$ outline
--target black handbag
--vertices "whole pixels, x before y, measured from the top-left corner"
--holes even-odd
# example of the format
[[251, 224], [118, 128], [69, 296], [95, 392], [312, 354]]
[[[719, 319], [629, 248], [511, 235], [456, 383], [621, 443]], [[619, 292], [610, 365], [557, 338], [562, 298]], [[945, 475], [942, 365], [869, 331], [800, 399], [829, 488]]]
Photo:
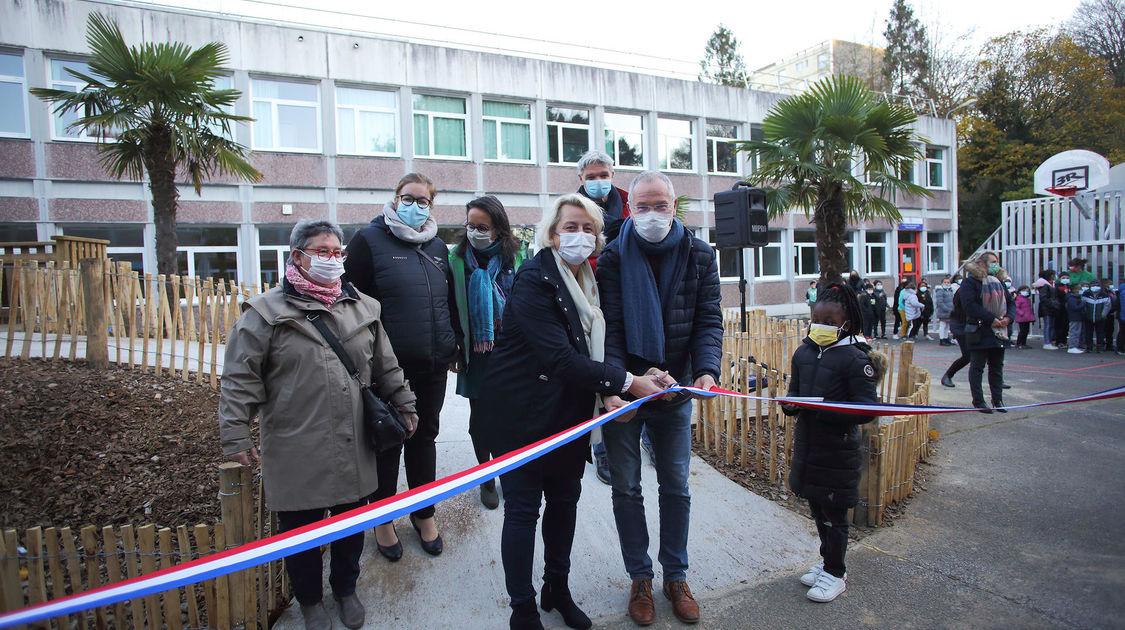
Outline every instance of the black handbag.
[[310, 312], [306, 317], [323, 336], [353, 379], [359, 384], [363, 403], [365, 438], [369, 446], [377, 452], [401, 448], [406, 437], [406, 426], [397, 410], [380, 399], [372, 390], [370, 384], [364, 384], [359, 377], [359, 372], [344, 350], [337, 338], [320, 318], [320, 312]]

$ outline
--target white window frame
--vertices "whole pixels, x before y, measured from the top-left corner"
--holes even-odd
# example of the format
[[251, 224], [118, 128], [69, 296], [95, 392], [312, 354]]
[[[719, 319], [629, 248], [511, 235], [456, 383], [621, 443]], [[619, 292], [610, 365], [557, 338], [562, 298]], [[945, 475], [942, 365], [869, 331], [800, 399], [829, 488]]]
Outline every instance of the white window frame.
[[[265, 147], [256, 145], [255, 135], [251, 129], [251, 145], [254, 150], [261, 151], [303, 153], [321, 153], [323, 149], [323, 143], [321, 117], [321, 96], [319, 86], [317, 82], [292, 80], [274, 77], [252, 76], [250, 83], [250, 109], [253, 116], [255, 102], [264, 102], [270, 105], [272, 126], [271, 135], [274, 146]], [[317, 122], [315, 133], [316, 137], [316, 148], [288, 147], [279, 146], [280, 140], [280, 125], [278, 113], [278, 105], [285, 105], [293, 107], [313, 107], [315, 115], [314, 117]], [[316, 88], [316, 101], [285, 99], [258, 96], [254, 94], [254, 81], [310, 85]], [[260, 121], [253, 121], [251, 125], [261, 124]]]
[[[723, 266], [721, 257], [723, 251], [731, 251], [737, 260], [737, 253], [740, 248], [734, 247], [726, 247], [722, 248], [718, 247], [715, 241], [716, 233], [715, 228], [700, 228], [697, 236], [708, 243], [712, 248], [715, 254], [717, 269], [720, 274], [720, 281], [727, 281], [738, 280], [739, 276], [737, 272], [737, 262], [736, 265], [736, 272], [734, 276], [722, 275]], [[743, 260], [744, 265], [749, 262], [750, 256], [744, 253]], [[750, 274], [748, 269], [744, 267], [743, 274], [749, 279]], [[704, 230], [707, 233], [703, 234]]]
[[0, 137], [11, 138], [26, 138], [30, 136], [29, 112], [27, 95], [26, 74], [23, 67], [23, 56], [20, 51], [0, 50], [0, 55], [12, 56], [18, 59], [21, 70], [20, 76], [0, 74], [0, 83], [4, 83], [13, 84], [19, 86], [19, 90], [22, 108], [22, 117], [23, 133], [4, 132], [0, 131]]
[[849, 265], [848, 271], [859, 268], [859, 261], [856, 256], [858, 234], [858, 230], [849, 230], [845, 233], [850, 235], [846, 244], [846, 248]]
[[705, 137], [706, 147], [712, 158], [707, 159], [707, 173], [717, 175], [733, 175], [740, 176], [742, 171], [741, 162], [735, 154], [735, 171], [731, 172], [720, 171], [714, 170], [717, 163], [717, 143], [721, 142], [729, 144], [738, 140], [740, 126], [736, 123], [730, 123], [718, 121], [707, 121], [705, 125], [721, 125], [735, 127], [735, 138], [726, 138], [707, 135]]
[[[659, 170], [668, 172], [681, 173], [696, 173], [695, 154], [695, 120], [667, 117], [657, 117], [658, 154]], [[691, 165], [689, 169], [671, 168], [671, 157], [669, 149], [669, 139], [688, 140], [690, 147]], [[686, 122], [689, 126], [689, 134], [685, 136], [662, 133], [660, 128], [663, 121], [674, 122]]]
[[[794, 278], [814, 278], [820, 276], [820, 270], [816, 269], [811, 273], [804, 273], [801, 263], [802, 257], [802, 250], [805, 248], [812, 248], [815, 254], [816, 247], [814, 230], [793, 230], [792, 235], [793, 267]], [[813, 242], [797, 241], [797, 235], [806, 233], [813, 235]]]
[[[83, 60], [70, 59], [62, 57], [52, 57], [47, 59], [46, 69], [49, 88], [76, 92], [83, 91], [87, 83], [76, 78], [68, 79], [54, 79], [52, 70], [55, 62], [75, 64], [82, 64], [86, 66], [84, 74], [92, 74], [87, 61]], [[89, 135], [85, 129], [79, 131], [77, 136], [65, 136], [65, 129], [59, 129], [58, 115], [55, 111], [56, 104], [49, 105], [50, 132], [52, 140], [61, 141], [88, 142], [97, 142], [99, 138], [95, 135]]]
[[242, 247], [242, 236], [237, 224], [179, 224], [177, 228], [216, 228], [233, 229], [236, 239], [236, 243], [232, 245], [213, 245], [209, 246], [183, 245], [178, 245], [176, 249], [177, 255], [182, 252], [186, 254], [186, 268], [180, 273], [193, 277], [197, 275], [195, 271], [195, 254], [214, 253], [236, 253], [236, 282], [247, 282], [247, 272]]
[[[949, 263], [948, 250], [949, 236], [949, 232], [927, 232], [926, 237], [926, 273], [948, 273]], [[934, 258], [933, 254], [934, 250], [940, 248], [942, 255], [942, 259], [940, 268], [934, 268]], [[939, 243], [929, 241], [932, 234], [941, 237], [941, 243]]]
[[[865, 240], [865, 257], [864, 261], [865, 265], [865, 275], [875, 274], [884, 275], [890, 273], [890, 264], [888, 259], [888, 255], [890, 250], [890, 231], [867, 231], [864, 236]], [[879, 271], [873, 270], [872, 265], [873, 255], [876, 249], [882, 250], [882, 270]], [[869, 240], [872, 234], [883, 234], [885, 239], [881, 242]]]
[[820, 53], [817, 57], [817, 67], [818, 71], [827, 70], [828, 68], [828, 53]]
[[[234, 83], [233, 76], [228, 74], [222, 74], [214, 78], [213, 89], [220, 90], [234, 89]], [[234, 121], [227, 121], [230, 134], [227, 138], [233, 140], [238, 123]], [[232, 115], [236, 113], [236, 106], [234, 102], [229, 105], [219, 108], [221, 111]], [[209, 126], [215, 135], [222, 135], [222, 126], [218, 124], [213, 124]]]
[[808, 66], [808, 60], [800, 60], [795, 63], [794, 68], [794, 72], [801, 72], [805, 70]]
[[[410, 127], [412, 131], [411, 143], [412, 151], [414, 143], [413, 132], [415, 115], [423, 115], [427, 116], [428, 141], [430, 149], [430, 155], [413, 154], [414, 158], [426, 160], [444, 160], [471, 161], [473, 156], [472, 135], [470, 124], [471, 104], [470, 99], [463, 95], [449, 94], [434, 92], [420, 92], [414, 94], [420, 96], [430, 96], [446, 98], [454, 98], [462, 100], [466, 106], [464, 114], [415, 109], [412, 101], [411, 110]], [[441, 118], [459, 119], [464, 121], [465, 139], [465, 156], [445, 155], [434, 155], [434, 117]]]
[[[345, 84], [339, 84], [335, 86], [336, 100], [336, 107], [337, 147], [340, 146], [339, 137], [342, 127], [339, 122], [340, 110], [345, 109], [352, 110], [355, 122], [355, 126], [354, 151], [343, 152], [338, 150], [338, 154], [389, 157], [397, 157], [401, 155], [399, 104], [399, 96], [397, 90]], [[391, 114], [394, 119], [394, 137], [395, 151], [390, 152], [370, 151], [364, 151], [359, 149], [363, 144], [359, 135], [359, 116], [361, 112], [384, 114]], [[379, 92], [391, 95], [395, 106], [390, 108], [373, 106], [340, 104], [339, 93], [340, 89], [347, 89], [371, 92]]]
[[[764, 280], [777, 280], [784, 279], [786, 271], [785, 263], [784, 248], [785, 230], [777, 229], [769, 229], [767, 232], [767, 239], [773, 234], [777, 234], [778, 238], [777, 242], [769, 241], [767, 245], [756, 249], [755, 256], [755, 281]], [[774, 275], [766, 275], [763, 273], [764, 267], [764, 253], [766, 249], [776, 249], [779, 262], [779, 273]]]
[[[590, 122], [585, 124], [556, 121], [551, 120], [549, 116], [549, 111], [551, 108], [581, 110], [586, 112], [588, 121], [592, 121], [592, 111], [587, 107], [575, 107], [563, 105], [547, 105], [548, 116], [545, 122], [548, 136], [554, 132], [559, 149], [559, 153], [560, 161], [552, 161], [550, 155], [548, 155], [548, 164], [557, 165], [576, 166], [578, 162], [567, 162], [563, 160], [565, 154], [563, 150], [563, 129], [576, 129], [585, 130], [587, 138], [586, 151], [590, 151], [591, 143], [590, 133], [593, 126]], [[552, 125], [556, 128], [552, 130]], [[548, 144], [548, 154], [549, 152], [549, 142]]]
[[[641, 127], [640, 131], [620, 131], [611, 127], [606, 123], [604, 124], [603, 139], [603, 144], [606, 139], [605, 134], [612, 133], [612, 152], [608, 152], [614, 160], [614, 170], [635, 170], [639, 171], [644, 170], [646, 161], [645, 122], [646, 117], [642, 114], [627, 112], [620, 112], [614, 111], [605, 113], [615, 115], [632, 116], [638, 118], [641, 122]], [[639, 133], [641, 138], [640, 146], [641, 166], [625, 165], [621, 163], [620, 156], [618, 152], [618, 133], [635, 134]]]
[[[533, 121], [535, 117], [534, 112], [535, 108], [533, 104], [519, 101], [508, 101], [489, 98], [482, 100], [482, 136], [484, 132], [483, 122], [487, 120], [495, 122], [497, 157], [493, 158], [483, 156], [484, 162], [519, 164], [534, 164], [537, 153]], [[529, 140], [529, 159], [516, 159], [500, 157], [502, 144], [502, 124], [517, 124], [526, 126]], [[521, 118], [513, 118], [483, 114], [484, 102], [490, 102], [506, 104], [522, 105], [528, 107], [529, 117], [525, 119]]]
[[[945, 190], [947, 179], [946, 155], [948, 154], [948, 148], [935, 145], [927, 145], [925, 152], [925, 166], [924, 175], [926, 179], [926, 188], [936, 190]], [[941, 169], [941, 182], [934, 186], [930, 181], [930, 168], [931, 164], [938, 164]], [[936, 159], [929, 157], [929, 150], [934, 149], [941, 151], [941, 157]]]

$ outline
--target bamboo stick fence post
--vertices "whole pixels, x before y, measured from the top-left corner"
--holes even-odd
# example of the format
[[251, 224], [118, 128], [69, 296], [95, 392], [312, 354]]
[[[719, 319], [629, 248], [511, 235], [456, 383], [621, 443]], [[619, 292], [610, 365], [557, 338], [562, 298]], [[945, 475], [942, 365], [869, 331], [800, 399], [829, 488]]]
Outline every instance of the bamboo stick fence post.
[[[109, 364], [107, 335], [108, 329], [108, 320], [105, 300], [103, 260], [99, 258], [87, 258], [79, 262], [82, 280], [83, 301], [87, 324], [87, 334], [86, 355], [89, 365], [96, 370], [106, 370]], [[77, 338], [71, 342], [77, 344]]]
[[[234, 462], [219, 463], [221, 516], [225, 535], [225, 548], [232, 548], [245, 542], [244, 537], [245, 528], [242, 495], [250, 492], [242, 487], [240, 470], [243, 466]], [[245, 571], [229, 575], [229, 599], [232, 624], [241, 624], [246, 616], [245, 597], [241, 596], [247, 589]]]

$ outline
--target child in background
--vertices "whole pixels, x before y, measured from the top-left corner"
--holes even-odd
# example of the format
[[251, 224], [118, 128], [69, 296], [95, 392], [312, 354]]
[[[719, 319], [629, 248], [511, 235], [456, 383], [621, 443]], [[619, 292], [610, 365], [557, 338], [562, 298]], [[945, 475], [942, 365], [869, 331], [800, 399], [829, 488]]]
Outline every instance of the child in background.
[[1087, 286], [1079, 284], [1069, 286], [1070, 291], [1066, 299], [1066, 310], [1069, 322], [1068, 327], [1067, 352], [1073, 354], [1083, 353], [1084, 336], [1083, 325], [1085, 313], [1082, 295]]
[[1125, 308], [1122, 308], [1121, 302], [1122, 294], [1125, 293], [1125, 281], [1118, 288], [1117, 292], [1118, 304], [1118, 310], [1117, 314], [1118, 324], [1118, 333], [1116, 341], [1116, 354], [1121, 355], [1125, 355]]
[[806, 291], [806, 303], [809, 307], [810, 311], [810, 318], [813, 309], [814, 309], [817, 298], [817, 292], [816, 281], [810, 281], [809, 286]]
[[928, 340], [932, 340], [929, 330], [929, 324], [932, 319], [934, 312], [934, 305], [932, 296], [929, 292], [929, 286], [927, 281], [923, 280], [919, 283], [917, 298], [923, 307], [920, 317], [922, 334]]
[[893, 331], [893, 339], [900, 339], [900, 323], [902, 328], [901, 336], [906, 337], [909, 332], [908, 323], [905, 317], [905, 311], [903, 299], [903, 294], [906, 287], [911, 280], [908, 278], [903, 278], [899, 283], [893, 295], [894, 314], [895, 320]]
[[936, 287], [933, 293], [934, 313], [939, 323], [938, 334], [940, 346], [953, 346], [951, 338], [950, 321], [953, 305], [954, 290], [950, 276], [946, 275], [940, 285]]
[[923, 304], [918, 300], [916, 286], [913, 279], [908, 279], [900, 295], [900, 301], [902, 306], [903, 330], [903, 338], [912, 341], [916, 341], [916, 337], [921, 325], [921, 317], [923, 308]]
[[857, 300], [859, 304], [863, 320], [863, 334], [865, 338], [870, 340], [875, 338], [876, 299], [874, 295], [875, 291], [873, 286], [870, 282], [866, 282], [861, 291], [857, 293]]
[[1083, 337], [1087, 351], [1101, 352], [1105, 345], [1104, 330], [1104, 321], [1111, 305], [1111, 298], [1103, 292], [1100, 282], [1087, 286], [1082, 295], [1084, 309], [1083, 330]]
[[1110, 298], [1110, 305], [1103, 323], [1104, 327], [1103, 335], [1104, 337], [1104, 343], [1103, 347], [1104, 351], [1109, 352], [1114, 351], [1114, 332], [1116, 323], [1120, 309], [1120, 300], [1110, 279], [1101, 279], [1102, 294]]
[[886, 312], [888, 307], [887, 300], [887, 295], [883, 288], [882, 281], [877, 281], [874, 286], [874, 291], [873, 295], [875, 299], [874, 309], [875, 315], [875, 322], [879, 332], [878, 338], [886, 339]]
[[[785, 414], [798, 417], [794, 432], [794, 448], [789, 479], [791, 491], [808, 501], [820, 537], [822, 562], [811, 568], [799, 580], [808, 588], [807, 597], [816, 602], [832, 601], [845, 590], [846, 571], [845, 558], [848, 539], [848, 510], [859, 502], [858, 487], [864, 460], [859, 424], [873, 421], [874, 417], [811, 409], [783, 402], [782, 409]], [[876, 385], [887, 364], [887, 359], [858, 338], [858, 323], [862, 317], [855, 293], [841, 283], [825, 288], [813, 312], [809, 335], [792, 356], [789, 396], [821, 396], [825, 401], [878, 402]]]
[[1043, 337], [1043, 350], [1056, 350], [1058, 346], [1054, 345], [1055, 329], [1059, 307], [1059, 302], [1056, 296], [1056, 291], [1053, 283], [1055, 279], [1055, 270], [1045, 269], [1040, 272], [1039, 276], [1031, 286], [1031, 290], [1038, 296], [1038, 310], [1037, 314], [1041, 320], [1041, 329]]
[[1065, 272], [1058, 273], [1058, 278], [1056, 286], [1056, 299], [1059, 305], [1056, 312], [1055, 331], [1055, 346], [1060, 349], [1068, 346], [1069, 332], [1069, 313], [1067, 305], [1069, 296], [1071, 292], [1069, 272]]
[[1018, 325], [1018, 335], [1015, 348], [1020, 349], [1026, 348], [1027, 339], [1030, 329], [1031, 322], [1035, 321], [1035, 312], [1030, 297], [1031, 291], [1028, 285], [1023, 285], [1018, 288], [1015, 298], [1016, 314], [1015, 320]]

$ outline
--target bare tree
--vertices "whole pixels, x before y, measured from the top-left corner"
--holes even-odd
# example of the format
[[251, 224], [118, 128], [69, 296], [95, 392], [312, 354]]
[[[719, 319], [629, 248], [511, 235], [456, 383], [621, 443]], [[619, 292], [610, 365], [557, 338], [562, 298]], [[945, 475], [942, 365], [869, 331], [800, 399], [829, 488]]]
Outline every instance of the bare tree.
[[1077, 8], [1071, 20], [1066, 26], [1066, 30], [1073, 40], [1088, 51], [1093, 56], [1103, 60], [1108, 64], [1115, 88], [1125, 87], [1125, 0], [1084, 0]]
[[958, 34], [951, 34], [946, 24], [936, 18], [928, 24], [930, 65], [925, 81], [925, 96], [933, 101], [938, 116], [945, 116], [965, 105], [973, 95], [975, 71], [978, 58], [972, 39], [975, 34], [975, 29]]
[[698, 80], [729, 86], [744, 88], [748, 86], [748, 77], [743, 58], [739, 51], [739, 41], [731, 30], [720, 24], [710, 38], [706, 46], [704, 59], [700, 61], [701, 70]]

